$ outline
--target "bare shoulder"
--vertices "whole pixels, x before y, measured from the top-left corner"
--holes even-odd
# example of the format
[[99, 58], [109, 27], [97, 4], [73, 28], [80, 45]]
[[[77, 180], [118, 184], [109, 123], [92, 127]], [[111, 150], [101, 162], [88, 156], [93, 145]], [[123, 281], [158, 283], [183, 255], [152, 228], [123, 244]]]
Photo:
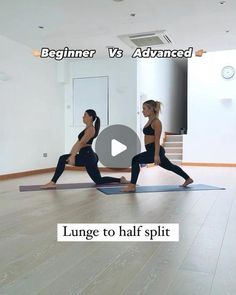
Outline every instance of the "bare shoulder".
[[91, 127], [86, 128], [85, 133], [89, 134], [90, 135], [94, 135], [95, 131], [95, 127], [93, 126], [89, 126]]
[[162, 124], [160, 120], [158, 119], [160, 118], [157, 118], [153, 120], [152, 125], [153, 128], [161, 128], [162, 126]]

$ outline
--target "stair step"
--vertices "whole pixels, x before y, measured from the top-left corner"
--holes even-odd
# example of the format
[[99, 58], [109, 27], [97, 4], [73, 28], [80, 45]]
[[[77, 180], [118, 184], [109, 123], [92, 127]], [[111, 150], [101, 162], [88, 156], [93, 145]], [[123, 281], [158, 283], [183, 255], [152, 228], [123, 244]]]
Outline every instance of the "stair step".
[[[171, 159], [171, 163], [175, 164], [176, 165], [181, 165], [182, 164], [182, 160], [178, 159]], [[143, 167], [148, 167], [146, 168], [155, 167], [157, 166], [153, 163], [149, 164], [145, 164]]]
[[164, 148], [169, 147], [181, 147], [182, 148], [183, 147], [183, 143], [181, 142], [165, 142], [164, 144]]
[[165, 147], [166, 154], [167, 153], [182, 153], [183, 152], [183, 148], [181, 147]]
[[182, 142], [183, 140], [183, 135], [167, 135], [166, 138], [166, 142]]
[[182, 160], [178, 159], [173, 159], [175, 160], [171, 159], [171, 161], [173, 164], [180, 165], [182, 164]]
[[171, 160], [182, 160], [182, 154], [178, 154], [174, 153], [175, 154], [166, 153], [166, 157], [170, 159]]

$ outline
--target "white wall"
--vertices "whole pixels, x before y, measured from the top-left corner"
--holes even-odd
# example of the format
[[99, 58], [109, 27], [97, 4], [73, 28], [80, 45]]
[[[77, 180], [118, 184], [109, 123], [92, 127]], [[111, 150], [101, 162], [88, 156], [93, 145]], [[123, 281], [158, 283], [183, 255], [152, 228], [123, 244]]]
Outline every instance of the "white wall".
[[[4, 174], [31, 170], [55, 166], [59, 155], [64, 152], [64, 98], [63, 87], [56, 80], [57, 75], [56, 66], [56, 62], [52, 61], [39, 59], [32, 56], [31, 49], [19, 43], [2, 36], [0, 36], [0, 72], [4, 72], [9, 75], [10, 80], [4, 82], [0, 82], [0, 174]], [[48, 152], [48, 159], [42, 156], [43, 152]]]
[[137, 126], [136, 101], [137, 99], [137, 65], [136, 60], [131, 58], [111, 59], [106, 58], [104, 59], [98, 59], [75, 61], [69, 61], [69, 77], [68, 79], [69, 83], [65, 85], [65, 111], [66, 109], [65, 118], [65, 148], [66, 152], [70, 152], [71, 147], [76, 140], [79, 132], [78, 127], [73, 127], [73, 104], [72, 79], [76, 78], [102, 76], [109, 76], [109, 125], [118, 124], [122, 124], [128, 126], [136, 132]]
[[[142, 110], [142, 104], [145, 100], [152, 99], [161, 101], [163, 104], [162, 111], [160, 114], [160, 119], [162, 122], [162, 126], [163, 130], [162, 137], [163, 138], [165, 132], [179, 133], [181, 127], [186, 127], [186, 118], [185, 114], [187, 93], [186, 92], [186, 73], [184, 72], [184, 68], [180, 67], [173, 59], [165, 58], [167, 59], [147, 59], [143, 58], [138, 60], [138, 98], [140, 99], [139, 106], [140, 110]], [[146, 124], [147, 119], [143, 117], [142, 113], [140, 113], [140, 124], [141, 128]], [[141, 130], [140, 131], [140, 136], [143, 137]]]
[[[183, 162], [218, 163], [236, 163], [236, 79], [235, 75], [231, 80], [226, 80], [221, 77], [221, 70], [226, 65], [233, 65], [236, 69], [236, 50], [216, 52], [208, 52], [200, 58], [196, 57], [190, 59], [188, 65], [188, 135], [184, 136]], [[231, 98], [231, 100], [222, 100], [225, 98]]]

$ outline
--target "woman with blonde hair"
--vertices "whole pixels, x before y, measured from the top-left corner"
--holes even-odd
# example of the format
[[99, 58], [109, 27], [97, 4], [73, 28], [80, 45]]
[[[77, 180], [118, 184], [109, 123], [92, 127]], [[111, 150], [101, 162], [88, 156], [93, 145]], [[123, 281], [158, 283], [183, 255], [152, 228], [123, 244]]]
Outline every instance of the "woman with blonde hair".
[[185, 187], [194, 181], [188, 176], [180, 167], [171, 163], [169, 159], [165, 156], [165, 152], [164, 148], [160, 144], [160, 140], [162, 129], [162, 125], [159, 119], [159, 114], [161, 110], [161, 102], [152, 100], [148, 100], [143, 103], [143, 115], [149, 119], [147, 123], [143, 129], [145, 145], [146, 151], [137, 155], [133, 157], [132, 161], [131, 180], [130, 184], [123, 190], [127, 192], [131, 192], [136, 190], [136, 184], [140, 170], [140, 164], [154, 163], [165, 169], [169, 170], [179, 175], [185, 179], [185, 181], [181, 186]]

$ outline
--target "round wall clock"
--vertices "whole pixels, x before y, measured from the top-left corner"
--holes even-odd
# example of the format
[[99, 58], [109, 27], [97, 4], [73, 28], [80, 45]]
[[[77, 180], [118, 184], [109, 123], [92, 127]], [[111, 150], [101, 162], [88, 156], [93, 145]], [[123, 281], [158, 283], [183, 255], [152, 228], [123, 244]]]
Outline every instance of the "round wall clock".
[[235, 72], [235, 70], [233, 66], [226, 66], [222, 68], [221, 74], [223, 78], [228, 79], [232, 78], [234, 76]]

